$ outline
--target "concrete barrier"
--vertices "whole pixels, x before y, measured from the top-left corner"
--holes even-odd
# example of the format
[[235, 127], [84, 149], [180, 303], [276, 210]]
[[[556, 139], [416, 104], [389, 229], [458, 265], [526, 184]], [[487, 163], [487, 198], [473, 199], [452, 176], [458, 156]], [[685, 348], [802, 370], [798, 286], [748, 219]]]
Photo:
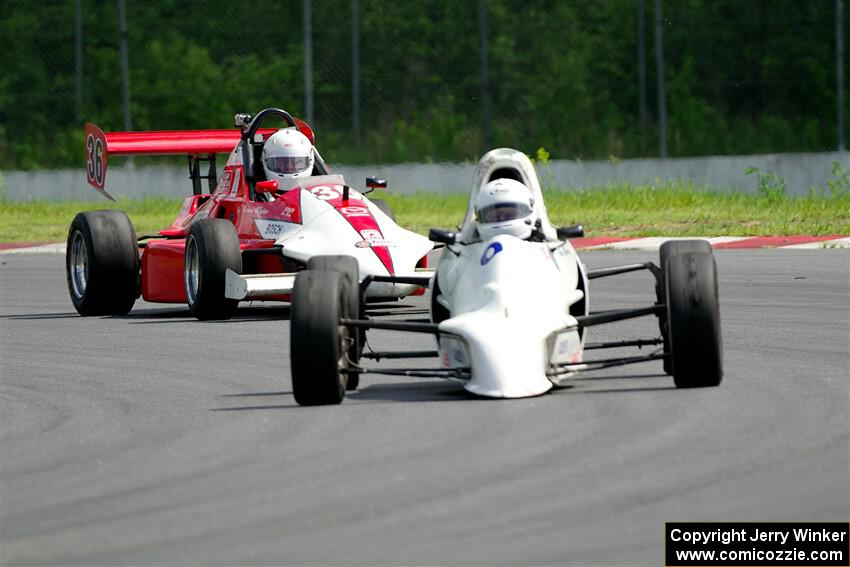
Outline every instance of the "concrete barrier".
[[[716, 156], [691, 158], [619, 160], [615, 162], [554, 160], [547, 164], [538, 165], [538, 174], [545, 187], [569, 190], [597, 187], [614, 183], [647, 184], [651, 185], [670, 180], [691, 180], [697, 189], [755, 193], [757, 189], [757, 176], [745, 174], [748, 166], [772, 172], [785, 179], [787, 194], [805, 196], [811, 187], [823, 187], [832, 176], [832, 162], [838, 161], [846, 172], [850, 167], [850, 152], [825, 152], [821, 153], [736, 156]], [[468, 191], [473, 178], [475, 163], [465, 164], [415, 164], [331, 167], [334, 173], [341, 173], [354, 188], [363, 188], [366, 175], [375, 175], [386, 178], [392, 193], [428, 192], [442, 194]], [[44, 200], [95, 200], [103, 198], [85, 183], [84, 169], [29, 171], [0, 171], [0, 191], [11, 201]], [[107, 190], [116, 197], [137, 198], [153, 196], [181, 197], [192, 193], [187, 167], [167, 166], [121, 167], [113, 165], [107, 173]]]

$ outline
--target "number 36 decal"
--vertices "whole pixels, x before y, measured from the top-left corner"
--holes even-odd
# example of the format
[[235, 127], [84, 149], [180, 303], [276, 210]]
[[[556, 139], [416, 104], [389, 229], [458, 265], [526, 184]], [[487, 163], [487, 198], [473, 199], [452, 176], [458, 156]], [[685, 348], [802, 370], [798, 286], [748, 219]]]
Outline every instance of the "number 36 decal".
[[86, 175], [88, 183], [101, 190], [104, 189], [105, 174], [107, 165], [106, 140], [103, 132], [96, 126], [89, 123], [86, 127]]
[[[318, 199], [327, 201], [341, 199], [343, 195], [343, 187], [340, 185], [320, 185], [310, 188], [309, 191]], [[349, 198], [352, 200], [361, 200], [362, 196], [354, 189], [350, 189]]]

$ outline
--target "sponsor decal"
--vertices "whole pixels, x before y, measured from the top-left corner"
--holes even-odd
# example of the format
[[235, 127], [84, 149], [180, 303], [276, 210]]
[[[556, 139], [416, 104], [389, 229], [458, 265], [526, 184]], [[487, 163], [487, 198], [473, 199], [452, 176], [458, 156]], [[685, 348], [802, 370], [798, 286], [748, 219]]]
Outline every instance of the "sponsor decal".
[[393, 241], [385, 240], [362, 240], [355, 243], [356, 248], [386, 247], [395, 247], [396, 245]]
[[379, 230], [373, 229], [364, 229], [359, 231], [364, 240], [355, 243], [356, 248], [366, 248], [375, 246], [388, 247], [396, 246], [394, 242], [385, 239]]
[[276, 239], [287, 232], [296, 227], [301, 227], [299, 225], [283, 221], [260, 219], [255, 219], [255, 225], [262, 238], [267, 239]]
[[455, 348], [453, 354], [455, 362], [459, 365], [463, 365], [465, 361], [465, 357], [464, 353], [461, 349]]
[[348, 206], [344, 207], [340, 207], [339, 210], [345, 217], [367, 217], [371, 216], [368, 208], [361, 206]]
[[502, 251], [503, 248], [500, 242], [493, 242], [487, 247], [481, 257], [480, 264], [483, 266], [490, 262], [496, 254]]
[[231, 187], [230, 194], [234, 196], [238, 194], [239, 189], [241, 181], [241, 169], [235, 169], [235, 175], [233, 175], [233, 179]]
[[373, 229], [360, 229], [360, 235], [366, 240], [371, 241], [375, 241], [383, 239], [383, 236], [379, 230]]
[[439, 344], [441, 361], [442, 366], [448, 368], [454, 368], [469, 366], [468, 354], [463, 342], [457, 339], [449, 337], [442, 337]]
[[578, 335], [576, 331], [569, 331], [561, 333], [555, 338], [555, 342], [550, 351], [550, 362], [555, 363], [580, 363], [582, 358], [581, 346]]
[[232, 183], [233, 173], [232, 169], [225, 169], [220, 179], [216, 188], [216, 192], [221, 191], [228, 191], [230, 188]]

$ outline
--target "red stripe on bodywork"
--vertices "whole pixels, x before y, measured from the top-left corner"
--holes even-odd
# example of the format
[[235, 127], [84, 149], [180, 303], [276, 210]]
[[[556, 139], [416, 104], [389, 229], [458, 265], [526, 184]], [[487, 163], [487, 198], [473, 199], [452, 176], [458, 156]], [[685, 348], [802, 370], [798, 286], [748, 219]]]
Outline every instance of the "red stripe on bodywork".
[[[363, 231], [376, 231], [383, 239], [383, 234], [367, 206], [366, 201], [360, 198], [351, 198], [345, 201], [342, 199], [343, 185], [318, 185], [304, 189], [318, 199], [326, 202], [332, 206], [339, 214], [345, 218], [358, 234], [362, 240], [366, 240], [363, 235]], [[390, 275], [394, 275], [394, 269], [391, 254], [386, 246], [369, 246], [385, 267]]]

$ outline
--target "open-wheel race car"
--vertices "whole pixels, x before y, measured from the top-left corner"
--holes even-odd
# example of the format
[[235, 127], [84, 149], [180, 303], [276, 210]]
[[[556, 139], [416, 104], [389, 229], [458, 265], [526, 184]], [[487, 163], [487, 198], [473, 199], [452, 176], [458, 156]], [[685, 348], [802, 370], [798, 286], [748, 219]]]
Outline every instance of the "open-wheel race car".
[[[364, 373], [446, 378], [460, 381], [468, 392], [485, 397], [512, 398], [541, 395], [582, 372], [647, 361], [661, 361], [678, 388], [717, 386], [722, 378], [722, 348], [716, 266], [710, 244], [703, 240], [670, 241], [661, 247], [659, 265], [649, 262], [587, 271], [569, 240], [584, 235], [581, 225], [557, 228], [550, 224], [533, 164], [522, 152], [500, 148], [487, 153], [478, 164], [465, 218], [457, 233], [432, 228], [429, 238], [445, 246], [433, 275], [391, 276], [358, 273], [355, 260], [344, 256], [327, 256], [320, 265], [298, 273], [294, 284], [290, 350], [293, 394], [300, 405], [336, 404]], [[431, 287], [430, 321], [371, 319], [363, 308], [371, 286], [391, 283]], [[640, 270], [650, 271], [655, 280], [655, 299], [645, 307], [590, 311], [589, 281]], [[589, 327], [644, 316], [658, 317], [659, 337], [593, 343], [587, 340]], [[436, 349], [416, 351], [378, 351], [364, 347], [364, 335], [379, 329], [427, 334], [436, 338]], [[585, 358], [588, 352], [625, 347], [652, 347], [649, 353], [609, 358]], [[380, 366], [380, 360], [436, 358], [439, 364], [430, 367], [388, 368]]]
[[[74, 306], [81, 315], [127, 314], [139, 296], [148, 302], [185, 303], [198, 319], [225, 319], [232, 316], [240, 300], [290, 300], [296, 272], [306, 267], [324, 267], [324, 259], [311, 263], [312, 257], [343, 253], [355, 262], [359, 275], [414, 276], [424, 265], [433, 244], [425, 237], [399, 227], [385, 201], [367, 199], [364, 194], [387, 183], [372, 176], [365, 181], [369, 191], [360, 192], [347, 185], [342, 176], [332, 175], [315, 147], [313, 130], [304, 122], [277, 108], [266, 109], [255, 115], [236, 114], [236, 130], [214, 130], [105, 133], [91, 123], [86, 126], [87, 181], [110, 199], [104, 188], [108, 155], [187, 155], [194, 194], [186, 199], [172, 225], [156, 234], [137, 237], [132, 223], [123, 211], [111, 210], [78, 213], [69, 229], [66, 257], [68, 288]], [[371, 286], [366, 295], [375, 299], [391, 299], [425, 291], [420, 287], [405, 282]], [[221, 175], [217, 175], [215, 161], [218, 153], [230, 153]], [[267, 120], [283, 120], [284, 128], [264, 127]], [[202, 175], [202, 161], [208, 170]]]

